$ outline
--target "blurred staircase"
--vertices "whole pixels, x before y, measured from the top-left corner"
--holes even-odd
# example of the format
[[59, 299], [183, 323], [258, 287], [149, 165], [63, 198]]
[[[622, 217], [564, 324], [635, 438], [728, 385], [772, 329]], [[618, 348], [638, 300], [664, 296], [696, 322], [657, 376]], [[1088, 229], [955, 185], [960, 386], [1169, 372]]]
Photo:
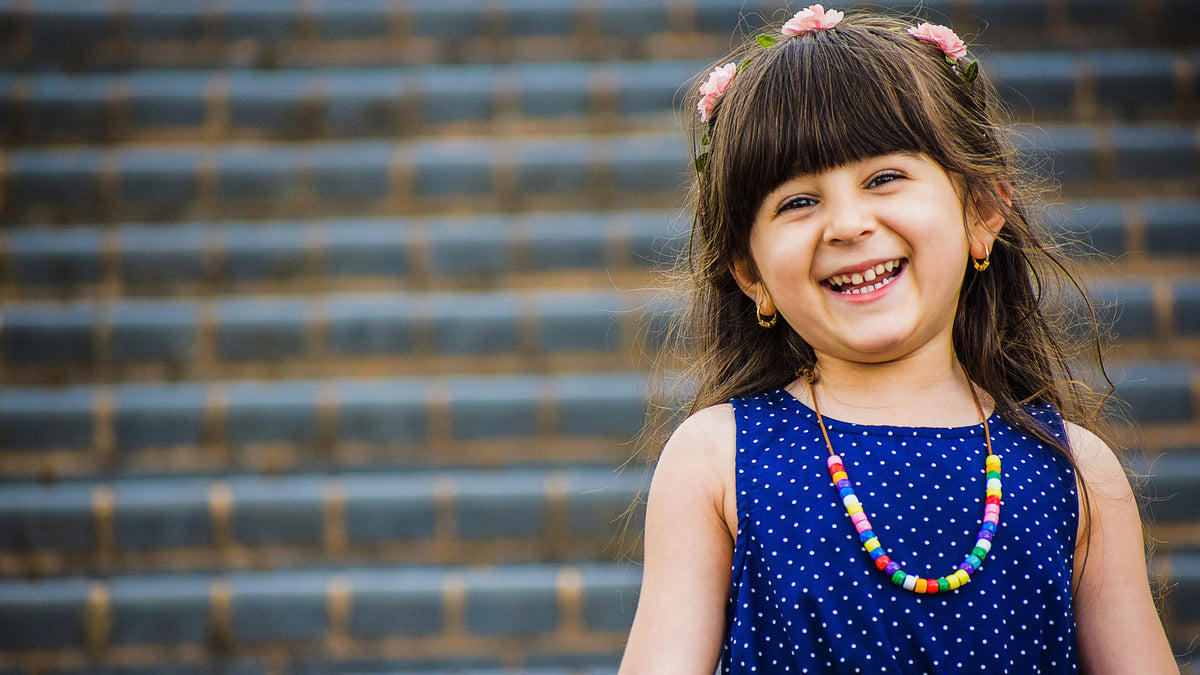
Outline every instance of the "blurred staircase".
[[[640, 462], [625, 470], [651, 388], [646, 372], [665, 308], [648, 288], [679, 246], [688, 161], [679, 119], [691, 112], [683, 84], [726, 50], [735, 26], [752, 33], [779, 5], [735, 0], [205, 0], [0, 0], [0, 356], [0, 673], [612, 673], [636, 604], [639, 570], [619, 558], [620, 518], [646, 480]], [[1146, 482], [1157, 550], [1150, 569], [1165, 588], [1164, 617], [1183, 664], [1200, 636], [1200, 38], [1200, 4], [1186, 0], [957, 0], [925, 0], [923, 15], [967, 34], [1027, 129], [1022, 142], [1030, 161], [1047, 160], [1061, 189], [1047, 219], [1058, 232], [1111, 260], [1082, 259], [1083, 272], [1116, 328], [1108, 359], [1137, 430], [1119, 433]]]

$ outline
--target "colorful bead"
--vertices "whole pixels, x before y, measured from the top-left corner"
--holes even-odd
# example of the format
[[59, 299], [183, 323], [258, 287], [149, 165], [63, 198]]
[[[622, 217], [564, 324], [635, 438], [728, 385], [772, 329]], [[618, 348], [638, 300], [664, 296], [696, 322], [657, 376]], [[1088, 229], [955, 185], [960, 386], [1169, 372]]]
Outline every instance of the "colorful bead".
[[892, 582], [906, 590], [924, 594], [938, 594], [956, 590], [969, 582], [972, 574], [979, 569], [992, 547], [992, 541], [998, 525], [1002, 494], [999, 457], [990, 453], [986, 459], [986, 481], [984, 517], [975, 545], [972, 550], [951, 574], [935, 579], [926, 579], [904, 572], [899, 565], [888, 556], [872, 527], [860, 501], [854, 493], [853, 486], [845, 469], [840, 456], [832, 453], [827, 461], [834, 486], [838, 491], [850, 519], [859, 535], [864, 548], [877, 568], [889, 576]]

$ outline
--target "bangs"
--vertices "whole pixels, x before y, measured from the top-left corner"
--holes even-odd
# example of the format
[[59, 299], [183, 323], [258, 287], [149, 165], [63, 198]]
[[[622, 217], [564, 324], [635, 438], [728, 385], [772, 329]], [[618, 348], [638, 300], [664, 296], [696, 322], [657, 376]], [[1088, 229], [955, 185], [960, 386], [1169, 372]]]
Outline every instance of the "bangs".
[[[799, 175], [823, 171], [879, 155], [904, 152], [923, 153], [939, 161], [939, 140], [928, 115], [919, 105], [937, 96], [919, 74], [906, 71], [912, 55], [887, 60], [888, 52], [915, 51], [916, 41], [890, 30], [860, 26], [838, 28], [784, 41], [775, 48], [756, 53], [732, 84], [741, 90], [727, 102], [735, 104], [719, 113], [713, 139], [724, 139], [723, 147], [713, 149], [720, 154], [717, 190], [725, 195], [738, 195], [725, 205], [732, 223], [749, 225], [763, 199], [780, 184]], [[923, 91], [901, 91], [915, 86]]]

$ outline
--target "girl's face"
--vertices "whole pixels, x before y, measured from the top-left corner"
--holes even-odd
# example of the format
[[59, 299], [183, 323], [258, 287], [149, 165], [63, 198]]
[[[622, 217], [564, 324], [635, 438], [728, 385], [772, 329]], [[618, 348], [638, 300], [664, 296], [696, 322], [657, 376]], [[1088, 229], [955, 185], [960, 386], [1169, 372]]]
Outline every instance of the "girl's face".
[[919, 154], [890, 154], [791, 179], [770, 193], [759, 207], [750, 235], [750, 250], [757, 273], [742, 263], [733, 270], [744, 292], [757, 302], [764, 315], [777, 311], [813, 348], [818, 356], [874, 364], [897, 359], [929, 347], [951, 349], [951, 333], [960, 287], [970, 254], [983, 259], [1004, 219], [999, 213], [966, 227], [962, 199], [953, 181], [934, 160]]

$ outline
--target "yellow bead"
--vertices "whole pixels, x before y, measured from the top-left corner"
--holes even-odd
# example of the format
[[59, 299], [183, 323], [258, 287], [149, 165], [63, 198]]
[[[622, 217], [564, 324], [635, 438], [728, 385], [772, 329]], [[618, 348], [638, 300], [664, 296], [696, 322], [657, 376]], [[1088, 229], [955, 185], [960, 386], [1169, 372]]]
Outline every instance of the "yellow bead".
[[847, 512], [852, 515], [852, 514], [857, 513], [863, 511], [862, 503], [855, 503], [847, 506]]
[[865, 549], [869, 552], [881, 546], [879, 539], [874, 537], [865, 542], [864, 545]]
[[964, 585], [970, 581], [970, 576], [964, 571], [960, 569], [955, 572], [953, 576], [958, 578], [960, 587]]
[[840, 471], [833, 474], [832, 479], [833, 482], [836, 483], [841, 480], [848, 479], [848, 475], [845, 471]]
[[986, 464], [985, 464], [988, 471], [1000, 471], [1001, 463], [999, 457], [995, 455], [991, 455], [985, 460]]
[[986, 496], [993, 496], [1002, 497], [1002, 488], [991, 488], [986, 490]]
[[949, 585], [950, 590], [955, 590], [961, 586], [961, 582], [957, 576], [952, 573], [944, 578], [946, 578]]

